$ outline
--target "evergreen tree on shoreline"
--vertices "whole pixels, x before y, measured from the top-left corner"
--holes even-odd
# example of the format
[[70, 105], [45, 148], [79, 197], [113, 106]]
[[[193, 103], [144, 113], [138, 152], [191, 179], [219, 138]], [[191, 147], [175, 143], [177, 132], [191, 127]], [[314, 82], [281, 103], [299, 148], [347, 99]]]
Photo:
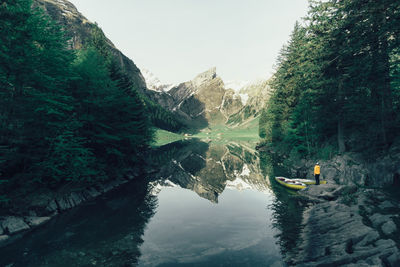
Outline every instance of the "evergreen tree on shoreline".
[[262, 115], [260, 128], [266, 142], [285, 151], [303, 155], [314, 155], [324, 146], [341, 154], [347, 150], [356, 151], [364, 151], [372, 156], [376, 151], [383, 151], [393, 143], [399, 128], [398, 104], [399, 96], [398, 77], [400, 2], [392, 0], [377, 1], [369, 0], [354, 0], [332, 1], [310, 1], [310, 9], [302, 30], [304, 34], [302, 43], [299, 43], [299, 24], [295, 25], [291, 40], [286, 48], [282, 50], [272, 84], [274, 92]]
[[15, 189], [32, 190], [38, 185], [43, 185], [56, 187], [68, 183], [92, 183], [107, 179], [115, 179], [123, 175], [127, 169], [141, 161], [138, 153], [147, 148], [153, 137], [153, 132], [146, 114], [144, 104], [127, 77], [119, 70], [112, 67], [112, 57], [102, 45], [103, 36], [96, 35], [95, 41], [86, 49], [79, 51], [70, 50], [61, 28], [39, 9], [32, 9], [32, 0], [5, 0], [0, 5], [0, 175], [0, 201], [7, 199], [6, 193]]

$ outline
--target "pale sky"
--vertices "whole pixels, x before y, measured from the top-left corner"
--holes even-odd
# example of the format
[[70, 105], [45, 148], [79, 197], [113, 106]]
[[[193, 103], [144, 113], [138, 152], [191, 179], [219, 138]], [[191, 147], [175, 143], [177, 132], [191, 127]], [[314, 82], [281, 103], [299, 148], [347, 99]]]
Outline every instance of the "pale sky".
[[306, 15], [308, 4], [307, 0], [112, 0], [68, 0], [74, 4], [83, 15], [93, 22], [97, 22], [107, 36], [123, 53], [134, 61], [138, 67], [150, 70], [164, 83], [176, 83], [189, 80], [198, 74], [212, 67], [217, 67], [217, 72], [225, 81], [234, 80], [251, 80], [270, 77], [280, 49], [288, 40], [296, 20], [300, 20]]

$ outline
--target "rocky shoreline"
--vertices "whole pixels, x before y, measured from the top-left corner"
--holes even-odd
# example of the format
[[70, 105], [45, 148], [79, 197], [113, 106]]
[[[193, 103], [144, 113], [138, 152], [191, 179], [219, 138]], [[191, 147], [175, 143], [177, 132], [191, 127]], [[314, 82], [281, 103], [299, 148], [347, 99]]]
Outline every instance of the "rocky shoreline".
[[[118, 187], [139, 178], [140, 173], [132, 173], [124, 179], [118, 179], [84, 188], [77, 189], [75, 188], [63, 188], [57, 191], [47, 191], [24, 198], [20, 203], [16, 203], [14, 210], [10, 210], [0, 217], [0, 248], [9, 244], [17, 240], [38, 227], [43, 225], [54, 217], [68, 210], [78, 206], [85, 202], [93, 200]], [[147, 174], [155, 171], [150, 169], [145, 172]]]
[[[296, 250], [288, 253], [285, 257], [287, 265], [305, 266], [400, 266], [400, 202], [388, 194], [382, 187], [396, 184], [400, 170], [399, 161], [400, 155], [393, 153], [369, 164], [363, 161], [358, 154], [347, 154], [335, 157], [331, 160], [321, 162], [322, 178], [328, 180], [328, 185], [314, 185], [300, 191], [300, 195], [306, 198], [309, 204], [303, 214], [302, 232], [296, 246]], [[293, 177], [297, 176], [310, 177], [314, 161], [301, 161], [291, 170]]]
[[359, 189], [354, 186], [346, 186], [334, 184], [326, 184], [328, 185], [310, 186], [299, 194], [308, 198], [311, 204], [303, 214], [303, 229], [295, 251], [287, 254], [285, 260], [288, 265], [303, 266], [400, 266], [399, 234], [400, 212], [400, 203], [390, 199], [380, 189]]

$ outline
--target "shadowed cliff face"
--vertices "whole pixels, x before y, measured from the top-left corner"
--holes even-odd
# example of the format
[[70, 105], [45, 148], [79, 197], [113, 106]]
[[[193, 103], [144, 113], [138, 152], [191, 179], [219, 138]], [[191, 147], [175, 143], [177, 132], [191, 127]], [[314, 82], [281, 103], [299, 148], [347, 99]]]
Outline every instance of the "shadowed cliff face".
[[199, 129], [218, 124], [225, 124], [230, 115], [240, 110], [243, 106], [240, 97], [234, 94], [234, 90], [226, 90], [222, 80], [216, 73], [216, 68], [212, 68], [196, 76], [193, 80], [182, 83], [172, 88], [167, 92], [153, 91], [149, 92], [154, 100], [162, 106], [176, 114], [180, 118], [185, 121], [185, 123], [193, 128]]
[[[251, 187], [260, 191], [265, 191], [270, 187], [269, 181], [264, 179], [263, 175], [261, 174], [259, 160], [255, 150], [243, 144], [230, 143], [228, 144], [222, 144], [206, 143], [194, 140], [190, 140], [167, 145], [158, 149], [151, 157], [151, 161], [158, 165], [162, 163], [161, 168], [151, 179], [156, 191], [158, 186], [179, 186], [194, 191], [200, 196], [209, 200], [214, 203], [218, 203], [218, 196], [224, 191], [226, 187], [232, 187], [243, 189]], [[156, 159], [163, 159], [161, 162]]]
[[[222, 125], [237, 126], [251, 121], [257, 118], [269, 97], [270, 89], [268, 80], [261, 80], [251, 83], [247, 83], [240, 89], [233, 90], [228, 87], [231, 85], [225, 85], [223, 81], [216, 73], [216, 68], [212, 68], [198, 75], [193, 79], [175, 86], [161, 84], [158, 79], [154, 78], [154, 74], [150, 74], [151, 80], [147, 80], [148, 85], [153, 90], [148, 92], [153, 100], [182, 119], [185, 123], [193, 128], [200, 129], [217, 125]], [[162, 90], [168, 86], [168, 92]], [[153, 80], [158, 81], [158, 83], [154, 85]]]
[[[66, 35], [69, 39], [71, 49], [79, 49], [83, 48], [85, 44], [91, 40], [93, 30], [96, 26], [85, 18], [76, 8], [73, 4], [65, 0], [34, 0], [34, 7], [40, 7], [55, 21], [60, 24], [65, 31]], [[108, 39], [106, 37], [110, 51], [123, 71], [125, 71], [132, 81], [136, 89], [143, 93], [146, 93], [146, 84], [140, 71], [132, 60], [127, 57], [115, 47], [113, 43]]]

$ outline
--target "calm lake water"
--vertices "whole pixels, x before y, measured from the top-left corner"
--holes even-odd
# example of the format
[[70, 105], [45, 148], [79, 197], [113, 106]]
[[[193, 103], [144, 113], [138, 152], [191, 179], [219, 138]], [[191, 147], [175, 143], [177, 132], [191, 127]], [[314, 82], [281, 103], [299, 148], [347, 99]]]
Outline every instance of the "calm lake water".
[[0, 266], [214, 266], [284, 266], [283, 258], [288, 250], [294, 249], [294, 243], [298, 237], [301, 221], [302, 205], [296, 194], [277, 185], [271, 178], [276, 174], [284, 175], [285, 171], [277, 159], [265, 154], [260, 155], [254, 150], [255, 143], [238, 143], [232, 142], [220, 143], [191, 140], [167, 145], [158, 149], [149, 155], [149, 162], [157, 171], [147, 177], [133, 182], [98, 199], [60, 215], [15, 243], [0, 250]]

